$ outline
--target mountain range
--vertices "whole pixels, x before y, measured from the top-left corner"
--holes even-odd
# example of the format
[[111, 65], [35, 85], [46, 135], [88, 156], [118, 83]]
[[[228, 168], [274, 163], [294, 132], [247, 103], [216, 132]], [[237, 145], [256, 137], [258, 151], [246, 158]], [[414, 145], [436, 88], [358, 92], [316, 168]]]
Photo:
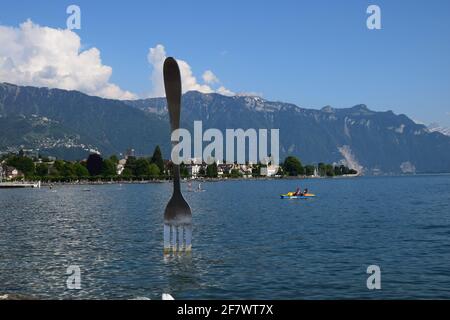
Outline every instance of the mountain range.
[[[342, 163], [366, 174], [432, 172], [450, 172], [450, 137], [436, 130], [431, 130], [424, 125], [416, 123], [405, 115], [396, 115], [392, 111], [380, 112], [373, 111], [363, 104], [349, 108], [337, 109], [328, 106], [319, 110], [302, 108], [290, 103], [269, 101], [257, 96], [227, 96], [190, 91], [183, 95], [181, 126], [192, 130], [194, 120], [203, 120], [203, 129], [214, 128], [222, 130], [229, 128], [280, 129], [280, 156], [294, 155], [299, 157], [303, 163]], [[122, 153], [131, 147], [140, 155], [149, 155], [156, 145], [160, 145], [167, 158], [170, 150], [168, 115], [165, 98], [155, 98], [127, 101], [105, 99], [86, 95], [80, 92], [46, 88], [26, 87], [4, 83], [0, 85], [0, 152], [15, 152], [22, 148], [39, 149], [41, 154], [70, 159], [85, 158], [89, 152], [98, 151], [105, 155]]]

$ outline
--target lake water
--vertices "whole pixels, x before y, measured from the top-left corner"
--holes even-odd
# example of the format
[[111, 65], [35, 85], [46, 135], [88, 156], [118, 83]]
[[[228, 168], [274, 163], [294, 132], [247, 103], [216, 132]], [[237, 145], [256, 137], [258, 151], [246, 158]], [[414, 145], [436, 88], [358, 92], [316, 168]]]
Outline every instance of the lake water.
[[[0, 292], [55, 299], [65, 298], [130, 299], [140, 297], [160, 299], [163, 292], [172, 294], [176, 299], [247, 299], [424, 298], [450, 298], [450, 175], [427, 176], [261, 181], [234, 181], [203, 183], [204, 193], [184, 192], [193, 212], [193, 253], [189, 256], [163, 257], [162, 226], [164, 208], [171, 194], [170, 183], [137, 185], [63, 186], [54, 189], [0, 190]], [[299, 185], [318, 195], [314, 200], [281, 200], [278, 195], [294, 189]], [[369, 291], [366, 286], [368, 265], [378, 265], [381, 269], [381, 290]], [[69, 265], [79, 265], [81, 270], [81, 290], [68, 290], [66, 270]]]

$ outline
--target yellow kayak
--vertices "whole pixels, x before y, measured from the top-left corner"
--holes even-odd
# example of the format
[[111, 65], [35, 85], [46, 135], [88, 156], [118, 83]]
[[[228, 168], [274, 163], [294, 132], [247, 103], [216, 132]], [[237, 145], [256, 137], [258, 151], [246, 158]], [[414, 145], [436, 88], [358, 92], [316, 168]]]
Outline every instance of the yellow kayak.
[[315, 194], [309, 193], [299, 196], [295, 196], [293, 192], [289, 192], [289, 193], [281, 195], [280, 194], [281, 199], [306, 199], [316, 197], [316, 195]]

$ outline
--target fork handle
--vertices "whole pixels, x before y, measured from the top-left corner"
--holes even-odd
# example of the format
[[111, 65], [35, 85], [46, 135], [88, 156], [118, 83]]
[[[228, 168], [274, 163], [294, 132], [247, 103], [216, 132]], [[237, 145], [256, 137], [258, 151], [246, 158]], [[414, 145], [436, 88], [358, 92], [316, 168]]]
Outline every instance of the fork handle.
[[[163, 70], [164, 82], [167, 102], [172, 133], [180, 127], [181, 94], [182, 93], [181, 84], [181, 80], [180, 71], [177, 63], [175, 59], [171, 57], [165, 59]], [[179, 165], [173, 164], [173, 173], [174, 193], [181, 193], [180, 184], [180, 170]]]

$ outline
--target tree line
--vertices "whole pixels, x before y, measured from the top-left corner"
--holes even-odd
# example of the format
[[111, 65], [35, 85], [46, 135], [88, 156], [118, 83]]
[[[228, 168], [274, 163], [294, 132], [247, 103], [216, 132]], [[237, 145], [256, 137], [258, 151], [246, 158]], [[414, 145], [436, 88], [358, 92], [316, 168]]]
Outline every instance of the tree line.
[[343, 165], [335, 165], [323, 163], [319, 163], [317, 167], [314, 165], [307, 165], [303, 166], [300, 160], [293, 156], [288, 156], [283, 163], [281, 167], [282, 167], [283, 171], [279, 173], [280, 175], [297, 176], [311, 176], [317, 173], [320, 177], [329, 177], [346, 175], [359, 173], [355, 170]]
[[[100, 180], [127, 181], [137, 179], [143, 180], [164, 179], [170, 179], [172, 167], [170, 161], [165, 164], [160, 147], [157, 145], [151, 157], [140, 157], [128, 156], [120, 174], [118, 172], [119, 158], [115, 155], [105, 158], [98, 154], [90, 154], [87, 160], [79, 161], [49, 160], [44, 157], [38, 162], [28, 157], [16, 155], [3, 156], [0, 160], [5, 161], [7, 166], [13, 167], [21, 171], [27, 180], [50, 182], [67, 182], [79, 180], [95, 181]], [[323, 177], [331, 177], [357, 173], [358, 172], [343, 165], [336, 165], [321, 163], [317, 165], [302, 165], [301, 161], [295, 156], [288, 156], [278, 169], [277, 176], [312, 176], [316, 174]], [[198, 173], [198, 177], [215, 178], [219, 177], [219, 169], [216, 163], [202, 165]], [[222, 173], [222, 177], [237, 178], [242, 177], [243, 173], [238, 168], [232, 168], [228, 171]], [[266, 165], [259, 163], [251, 166], [251, 177], [261, 177], [261, 168]], [[182, 178], [190, 178], [188, 167], [183, 162], [180, 166], [180, 173]]]
[[25, 156], [17, 155], [9, 155], [3, 156], [0, 160], [5, 162], [6, 166], [14, 167], [22, 173], [27, 180], [39, 180], [49, 182], [66, 182], [80, 180], [87, 180], [91, 181], [102, 180], [128, 180], [140, 178], [143, 179], [153, 179], [168, 178], [168, 173], [164, 166], [164, 162], [160, 147], [157, 145], [152, 156], [147, 158], [137, 158], [129, 155], [120, 176], [117, 171], [119, 162], [119, 158], [115, 155], [105, 158], [98, 154], [90, 154], [86, 160], [78, 161], [72, 161], [58, 160], [52, 161], [45, 157], [38, 159], [33, 159]]

